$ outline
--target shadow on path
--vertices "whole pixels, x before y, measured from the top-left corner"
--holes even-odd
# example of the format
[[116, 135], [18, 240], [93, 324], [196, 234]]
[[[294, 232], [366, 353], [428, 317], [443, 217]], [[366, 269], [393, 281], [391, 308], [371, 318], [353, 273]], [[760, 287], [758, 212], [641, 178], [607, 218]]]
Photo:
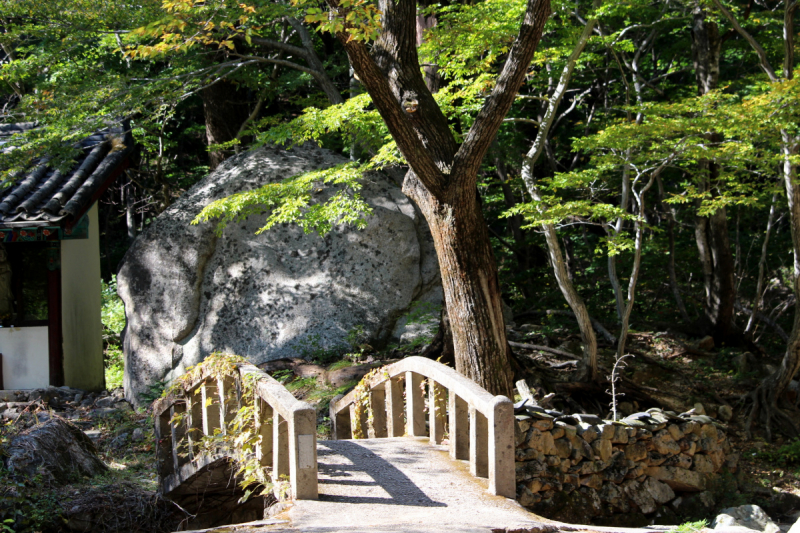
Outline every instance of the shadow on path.
[[[391, 497], [320, 494], [320, 500], [334, 502], [361, 504], [401, 505], [423, 507], [448, 507], [445, 503], [437, 502], [431, 499], [409, 478], [390, 462], [368, 449], [353, 441], [342, 440], [321, 442], [318, 449], [320, 481], [320, 485], [345, 485], [363, 487], [380, 487], [388, 493]], [[349, 460], [353, 464], [329, 464], [324, 461], [324, 456], [339, 455]], [[400, 461], [404, 463], [414, 463], [413, 455], [417, 452], [409, 450]], [[370, 477], [373, 481], [364, 480], [364, 477]], [[355, 477], [362, 479], [347, 479]]]

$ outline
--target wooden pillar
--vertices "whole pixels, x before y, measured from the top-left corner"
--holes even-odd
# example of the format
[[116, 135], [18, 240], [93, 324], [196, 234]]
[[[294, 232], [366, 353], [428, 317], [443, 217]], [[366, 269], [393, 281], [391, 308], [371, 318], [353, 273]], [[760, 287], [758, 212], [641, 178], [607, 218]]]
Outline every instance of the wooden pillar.
[[63, 350], [61, 292], [60, 243], [56, 242], [48, 247], [47, 252], [48, 256], [47, 289], [48, 325], [49, 382], [53, 386], [64, 386]]
[[401, 381], [402, 377], [395, 377], [385, 381], [385, 397], [387, 417], [387, 437], [401, 437], [405, 434], [404, 419], [404, 407]]

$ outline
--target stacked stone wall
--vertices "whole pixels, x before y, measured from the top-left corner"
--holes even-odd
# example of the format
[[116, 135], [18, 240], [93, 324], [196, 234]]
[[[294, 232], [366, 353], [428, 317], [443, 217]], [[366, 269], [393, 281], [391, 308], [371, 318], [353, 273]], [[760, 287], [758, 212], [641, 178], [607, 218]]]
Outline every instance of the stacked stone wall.
[[702, 493], [709, 487], [715, 475], [725, 470], [735, 473], [738, 456], [732, 452], [723, 424], [707, 416], [680, 416], [654, 409], [644, 413], [638, 413], [618, 422], [603, 420], [593, 415], [560, 416], [556, 412], [524, 407], [516, 410], [516, 476], [518, 501], [533, 512], [549, 518], [577, 523], [613, 523], [622, 513], [628, 516], [624, 523], [650, 521], [664, 505], [690, 493]]

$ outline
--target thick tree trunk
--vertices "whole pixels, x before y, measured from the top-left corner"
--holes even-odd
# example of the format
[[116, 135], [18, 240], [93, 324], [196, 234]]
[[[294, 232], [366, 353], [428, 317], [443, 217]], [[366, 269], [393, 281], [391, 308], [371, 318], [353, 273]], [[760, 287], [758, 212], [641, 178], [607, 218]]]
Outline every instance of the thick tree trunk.
[[407, 175], [403, 189], [419, 206], [429, 225], [437, 252], [449, 321], [453, 334], [456, 370], [491, 392], [509, 396], [513, 394], [513, 374], [502, 312], [502, 303], [497, 276], [496, 264], [487, 228], [476, 192], [448, 195], [445, 201], [438, 200], [421, 187], [415, 175]]
[[[709, 330], [717, 342], [730, 342], [734, 336], [733, 319], [736, 296], [735, 277], [735, 267], [728, 232], [726, 211], [724, 207], [707, 217], [696, 217], [696, 238], [699, 255], [703, 267], [705, 292], [705, 316], [709, 323]], [[703, 95], [717, 88], [719, 76], [719, 68], [721, 41], [716, 23], [709, 19], [703, 9], [698, 4], [693, 13], [692, 36], [693, 61], [698, 90], [698, 94]], [[714, 196], [718, 175], [718, 168], [714, 161], [699, 161], [700, 187]], [[718, 141], [717, 134], [711, 132], [708, 137], [710, 142]]]
[[[207, 142], [209, 146], [221, 144], [235, 139], [242, 125], [247, 119], [249, 114], [245, 92], [226, 80], [222, 80], [201, 90], [205, 120]], [[222, 150], [211, 150], [209, 154], [209, 164], [212, 171], [230, 155]]]
[[[550, 12], [549, 0], [529, 0], [518, 35], [497, 78], [495, 86], [460, 145], [455, 140], [443, 112], [436, 102], [422, 75], [417, 52], [416, 2], [396, 0], [379, 0], [382, 15], [381, 35], [371, 48], [344, 30], [337, 33], [351, 63], [411, 169], [404, 178], [403, 191], [418, 204], [430, 227], [439, 259], [446, 304], [453, 334], [457, 370], [494, 394], [513, 395], [511, 367], [502, 314], [502, 304], [494, 259], [485, 222], [481, 212], [476, 189], [478, 169], [522, 83]], [[346, 27], [350, 7], [340, 5], [338, 0], [325, 0]]]

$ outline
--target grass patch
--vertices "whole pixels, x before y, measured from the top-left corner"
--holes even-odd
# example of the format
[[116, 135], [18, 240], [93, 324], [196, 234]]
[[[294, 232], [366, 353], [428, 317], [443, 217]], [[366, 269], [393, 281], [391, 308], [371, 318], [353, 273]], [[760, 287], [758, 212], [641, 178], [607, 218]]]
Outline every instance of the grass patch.
[[335, 362], [328, 368], [329, 371], [333, 371], [352, 366], [356, 364], [352, 361], [347, 359], [343, 359]]
[[699, 521], [693, 522], [687, 522], [680, 525], [673, 529], [669, 530], [669, 533], [694, 533], [700, 531], [708, 525], [708, 521], [704, 519]]

